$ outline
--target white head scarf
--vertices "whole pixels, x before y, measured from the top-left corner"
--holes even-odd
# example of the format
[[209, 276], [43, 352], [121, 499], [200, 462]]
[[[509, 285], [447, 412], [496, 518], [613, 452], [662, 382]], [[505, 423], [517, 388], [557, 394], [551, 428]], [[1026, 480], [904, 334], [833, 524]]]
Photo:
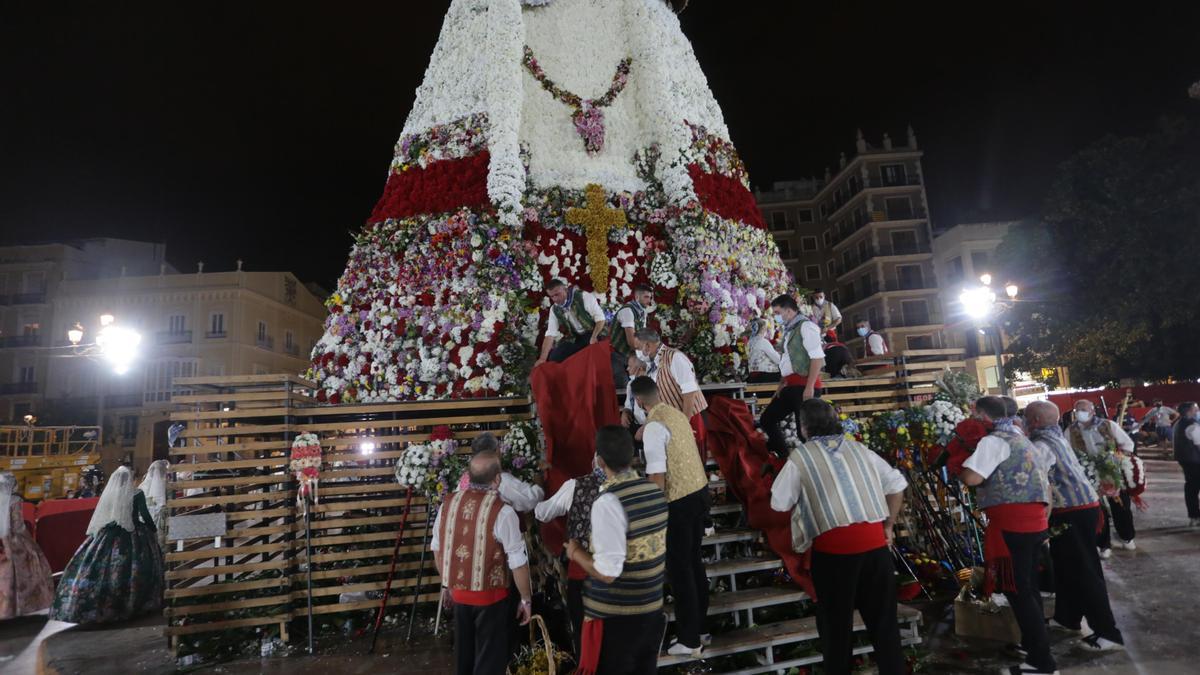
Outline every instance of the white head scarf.
[[146, 497], [151, 512], [165, 507], [166, 497], [166, 473], [168, 464], [167, 460], [157, 460], [151, 463], [144, 478], [139, 487]]
[[132, 504], [135, 492], [132, 482], [132, 473], [128, 467], [121, 466], [112, 474], [100, 498], [86, 532], [89, 536], [97, 533], [110, 523], [115, 523], [130, 533], [134, 530]]
[[[13, 492], [16, 484], [15, 477], [12, 473], [4, 472], [0, 474], [0, 538], [7, 538], [12, 531], [20, 531], [24, 528], [17, 529], [13, 528], [11, 521], [11, 513], [12, 503], [14, 496]], [[21, 519], [21, 515], [18, 511], [17, 519]]]

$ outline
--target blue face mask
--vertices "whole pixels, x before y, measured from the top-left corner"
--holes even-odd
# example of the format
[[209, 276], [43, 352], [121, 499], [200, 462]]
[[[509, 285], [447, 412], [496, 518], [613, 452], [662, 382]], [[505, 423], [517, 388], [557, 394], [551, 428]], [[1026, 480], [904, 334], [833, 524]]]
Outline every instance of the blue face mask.
[[784, 326], [786, 322], [781, 315], [775, 313], [774, 318], [775, 323], [780, 326]]
[[859, 336], [866, 337], [870, 331], [868, 328], [862, 327], [857, 328], [857, 333]]

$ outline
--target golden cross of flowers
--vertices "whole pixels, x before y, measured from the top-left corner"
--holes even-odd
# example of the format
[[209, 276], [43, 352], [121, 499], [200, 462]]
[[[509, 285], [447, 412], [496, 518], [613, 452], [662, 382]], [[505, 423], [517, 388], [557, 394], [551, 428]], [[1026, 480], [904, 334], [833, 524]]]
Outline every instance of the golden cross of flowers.
[[627, 227], [626, 215], [622, 209], [607, 208], [604, 188], [598, 184], [588, 184], [585, 189], [585, 208], [569, 208], [565, 216], [567, 223], [583, 227], [587, 240], [587, 256], [589, 271], [593, 284], [593, 292], [600, 294], [607, 293], [609, 264], [608, 247], [608, 234], [613, 227]]

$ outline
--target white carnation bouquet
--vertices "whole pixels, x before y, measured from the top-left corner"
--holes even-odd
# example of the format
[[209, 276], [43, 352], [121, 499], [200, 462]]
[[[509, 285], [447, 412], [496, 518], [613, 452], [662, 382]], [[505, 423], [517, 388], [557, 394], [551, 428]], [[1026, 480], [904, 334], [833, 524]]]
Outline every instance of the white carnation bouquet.
[[957, 425], [966, 418], [966, 413], [961, 407], [948, 400], [936, 399], [924, 408], [925, 415], [931, 423], [937, 436], [937, 441], [939, 445], [945, 446], [953, 436]]

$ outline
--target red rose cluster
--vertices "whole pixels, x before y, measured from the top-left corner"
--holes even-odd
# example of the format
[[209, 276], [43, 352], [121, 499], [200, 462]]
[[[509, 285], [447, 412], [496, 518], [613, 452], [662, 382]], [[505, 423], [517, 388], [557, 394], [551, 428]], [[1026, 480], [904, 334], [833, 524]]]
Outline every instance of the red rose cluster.
[[738, 180], [718, 173], [708, 173], [698, 164], [688, 164], [688, 172], [693, 181], [695, 190], [703, 208], [729, 220], [736, 220], [760, 229], [765, 229], [766, 225], [752, 193]]
[[394, 172], [389, 176], [384, 193], [376, 205], [368, 221], [372, 223], [424, 214], [450, 212], [463, 207], [482, 209], [489, 205], [487, 190], [487, 174], [491, 153], [484, 151], [461, 159], [436, 161], [423, 168], [413, 167], [403, 171]]
[[954, 435], [947, 445], [949, 456], [946, 466], [950, 473], [957, 475], [961, 473], [964, 463], [972, 454], [980, 441], [994, 429], [993, 423], [969, 418], [959, 423], [955, 429]]

